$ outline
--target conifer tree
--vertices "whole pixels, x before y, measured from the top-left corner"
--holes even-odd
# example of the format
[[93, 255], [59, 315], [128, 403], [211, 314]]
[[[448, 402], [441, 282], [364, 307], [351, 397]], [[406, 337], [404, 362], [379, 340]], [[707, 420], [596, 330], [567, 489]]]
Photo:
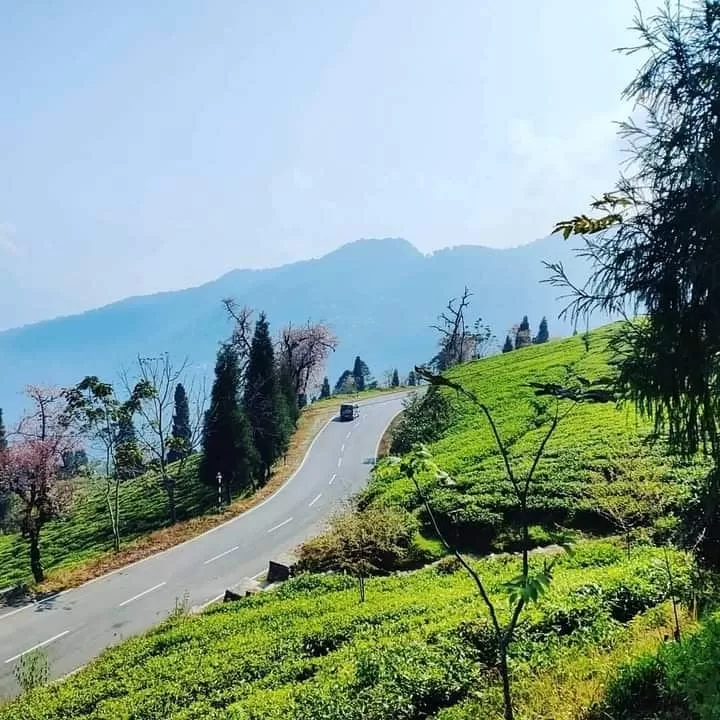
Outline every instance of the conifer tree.
[[258, 462], [257, 454], [253, 444], [250, 427], [239, 399], [240, 374], [237, 353], [231, 345], [224, 345], [218, 353], [210, 406], [205, 415], [202, 442], [203, 453], [200, 468], [200, 477], [203, 482], [215, 488], [217, 483], [217, 473], [221, 472], [226, 501], [230, 501], [233, 495], [246, 490], [252, 486]]
[[391, 380], [391, 387], [399, 387], [400, 384], [398, 370], [394, 368]]
[[273, 463], [285, 452], [289, 438], [287, 425], [282, 412], [283, 400], [276, 368], [273, 344], [269, 332], [269, 325], [265, 314], [261, 313], [256, 324], [245, 375], [244, 408], [252, 430], [254, 444], [260, 461], [257, 476], [263, 483], [269, 479]]
[[528, 318], [527, 316], [524, 316], [522, 321], [519, 325], [515, 340], [515, 348], [517, 349], [528, 346], [532, 344], [532, 340]]
[[408, 386], [413, 387], [417, 385], [417, 380], [416, 375], [414, 370], [411, 370], [408, 375], [407, 382]]
[[298, 395], [295, 389], [291, 372], [285, 363], [281, 363], [278, 373], [281, 393], [285, 403], [287, 420], [288, 424], [287, 434], [290, 435], [296, 426], [300, 413], [300, 408], [301, 396], [304, 400], [304, 404], [306, 404], [305, 395]]
[[535, 344], [540, 344], [548, 342], [549, 338], [549, 333], [547, 321], [546, 317], [543, 317], [539, 325], [538, 333], [534, 341]]
[[508, 334], [502, 349], [503, 354], [504, 353], [511, 352], [514, 348], [514, 346], [511, 338]]
[[329, 380], [327, 376], [325, 376], [322, 385], [320, 393], [320, 399], [325, 399], [331, 397], [331, 391], [329, 383]]
[[182, 383], [178, 383], [175, 389], [174, 396], [174, 410], [171, 439], [169, 443], [170, 447], [167, 453], [167, 461], [170, 463], [180, 460], [189, 456], [192, 451], [192, 434], [188, 400], [186, 392]]
[[356, 356], [354, 363], [352, 374], [354, 381], [356, 391], [360, 392], [366, 389], [366, 383], [370, 373], [367, 364], [358, 356]]
[[7, 439], [6, 432], [3, 420], [3, 412], [1, 407], [0, 410], [0, 451], [4, 451], [7, 447]]
[[132, 419], [132, 415], [128, 412], [122, 412], [119, 417], [116, 443], [115, 448], [115, 473], [120, 480], [128, 480], [139, 476], [144, 471], [142, 454], [138, 446], [136, 430]]

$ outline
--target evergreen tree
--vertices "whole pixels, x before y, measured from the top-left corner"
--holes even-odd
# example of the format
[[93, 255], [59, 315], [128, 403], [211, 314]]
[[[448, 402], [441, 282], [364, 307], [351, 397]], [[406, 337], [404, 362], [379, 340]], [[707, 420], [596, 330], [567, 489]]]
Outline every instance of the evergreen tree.
[[305, 406], [306, 402], [306, 395], [297, 395], [291, 374], [289, 369], [285, 363], [281, 363], [279, 370], [279, 379], [282, 396], [285, 403], [286, 411], [286, 418], [289, 425], [287, 433], [289, 437], [295, 427], [300, 414], [301, 400]]
[[518, 328], [515, 339], [515, 349], [517, 349], [528, 346], [532, 344], [532, 340], [528, 318], [526, 315], [523, 319]]
[[144, 471], [142, 454], [138, 446], [137, 436], [132, 417], [129, 413], [122, 413], [119, 420], [115, 450], [115, 471], [119, 479], [124, 480], [132, 479], [139, 476]]
[[178, 461], [189, 456], [192, 451], [192, 432], [190, 422], [189, 406], [186, 392], [184, 386], [179, 382], [175, 388], [174, 399], [174, 409], [171, 440], [169, 449], [167, 453], [167, 462], [170, 463]]
[[507, 334], [505, 342], [502, 349], [502, 352], [505, 353], [512, 351], [514, 347], [511, 337]]
[[538, 333], [534, 340], [534, 344], [540, 344], [548, 342], [549, 338], [549, 332], [546, 317], [543, 317], [541, 321], [538, 329]]
[[258, 452], [259, 460], [258, 477], [263, 481], [268, 481], [273, 463], [286, 451], [289, 438], [287, 423], [283, 415], [283, 399], [277, 374], [273, 344], [270, 336], [269, 327], [265, 314], [261, 313], [257, 322], [249, 354], [245, 378], [244, 408], [253, 433], [254, 445]]
[[210, 406], [204, 417], [202, 444], [203, 455], [200, 465], [200, 479], [214, 489], [217, 485], [217, 472], [222, 474], [226, 501], [230, 501], [233, 495], [246, 490], [252, 486], [258, 462], [257, 453], [253, 445], [251, 429], [239, 399], [240, 374], [236, 350], [230, 345], [224, 345], [218, 353], [215, 369], [215, 377], [212, 389]]
[[394, 368], [391, 380], [391, 387], [399, 387], [400, 384], [398, 370]]
[[4, 451], [7, 447], [7, 439], [6, 432], [3, 420], [3, 412], [1, 407], [0, 410], [0, 451]]
[[356, 390], [360, 392], [366, 389], [366, 384], [370, 374], [367, 364], [358, 356], [356, 356], [354, 363], [352, 374], [354, 381]]
[[344, 370], [336, 383], [334, 390], [335, 394], [340, 394], [353, 392], [356, 388], [352, 372], [349, 370]]
[[414, 370], [411, 370], [408, 375], [407, 382], [408, 386], [409, 386], [413, 387], [417, 385], [417, 381], [416, 374]]
[[320, 393], [320, 399], [325, 399], [331, 397], [331, 391], [328, 378], [329, 377], [325, 376], [323, 382]]

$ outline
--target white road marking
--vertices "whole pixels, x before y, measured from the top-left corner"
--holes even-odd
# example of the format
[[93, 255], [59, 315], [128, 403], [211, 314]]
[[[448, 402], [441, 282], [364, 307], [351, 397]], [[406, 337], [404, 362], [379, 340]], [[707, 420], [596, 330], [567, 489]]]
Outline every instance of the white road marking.
[[345, 444], [343, 444], [341, 448], [341, 453], [344, 453], [345, 449]]
[[309, 504], [309, 507], [311, 507], [321, 498], [322, 494], [323, 493], [319, 493]]
[[339, 457], [338, 460], [338, 469], [341, 466], [342, 462], [342, 457]]
[[352, 433], [352, 431], [349, 431], [346, 436], [346, 439], [349, 439]]
[[239, 546], [235, 546], [207, 560], [202, 564], [206, 565], [209, 564], [235, 551], [239, 549]]
[[121, 603], [118, 607], [122, 607], [127, 605], [132, 602], [166, 585], [166, 582], [162, 582], [158, 584]]
[[331, 486], [336, 478], [336, 474], [333, 474], [329, 482], [329, 486], [330, 484]]
[[32, 647], [6, 660], [5, 663], [6, 664], [10, 663], [31, 652], [37, 649], [44, 647], [66, 635], [71, 631], [67, 630], [56, 635], [51, 638]]
[[269, 529], [267, 532], [270, 533], [291, 522], [293, 519], [291, 516], [290, 518]]

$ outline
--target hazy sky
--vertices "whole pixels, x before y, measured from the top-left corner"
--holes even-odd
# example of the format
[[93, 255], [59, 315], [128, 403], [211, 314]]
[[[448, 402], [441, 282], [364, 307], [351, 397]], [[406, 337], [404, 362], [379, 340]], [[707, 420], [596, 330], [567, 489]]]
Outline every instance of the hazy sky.
[[402, 236], [425, 252], [454, 244], [517, 245], [548, 234], [555, 220], [585, 209], [589, 197], [611, 187], [621, 156], [612, 121], [627, 117], [619, 96], [639, 61], [612, 52], [612, 48], [631, 43], [632, 0], [449, 0], [334, 1], [132, 0], [125, 2], [0, 0], [0, 328], [80, 310], [130, 295], [199, 284], [236, 267], [261, 267], [316, 256], [359, 237]]

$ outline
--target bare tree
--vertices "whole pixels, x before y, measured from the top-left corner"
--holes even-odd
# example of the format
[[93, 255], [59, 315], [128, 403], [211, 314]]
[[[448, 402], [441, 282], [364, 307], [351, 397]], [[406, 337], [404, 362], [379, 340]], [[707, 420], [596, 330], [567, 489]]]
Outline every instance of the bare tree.
[[249, 357], [253, 334], [253, 309], [247, 306], [240, 306], [232, 297], [223, 298], [222, 302], [230, 318], [233, 322], [233, 329], [231, 334], [230, 341], [237, 354], [240, 377], [244, 379], [244, 374]]
[[67, 415], [63, 391], [59, 389], [30, 386], [25, 390], [33, 405], [32, 410], [21, 420], [12, 436], [14, 440], [0, 453], [0, 489], [17, 497], [20, 504], [20, 521], [21, 535], [29, 541], [31, 571], [36, 582], [41, 582], [44, 578], [40, 552], [40, 533], [47, 522], [64, 514], [72, 505], [73, 489], [71, 482], [62, 477], [62, 454], [76, 448], [77, 437]]
[[309, 320], [305, 324], [295, 327], [290, 323], [281, 330], [278, 345], [278, 355], [290, 374], [294, 389], [298, 397], [307, 394], [308, 388], [321, 382], [327, 359], [330, 353], [335, 351], [338, 345], [338, 339], [328, 326], [323, 323], [314, 323]]
[[433, 359], [431, 364], [439, 371], [443, 371], [451, 367], [488, 354], [494, 341], [490, 328], [479, 317], [469, 326], [466, 316], [472, 294], [466, 286], [460, 298], [453, 298], [448, 302], [445, 310], [438, 318], [438, 323], [430, 326], [440, 333], [438, 353]]
[[169, 519], [173, 523], [177, 521], [176, 500], [177, 481], [185, 467], [189, 453], [174, 463], [168, 462], [168, 454], [173, 445], [172, 432], [174, 393], [177, 384], [182, 381], [186, 389], [190, 411], [190, 450], [194, 451], [199, 445], [203, 417], [207, 400], [205, 381], [184, 381], [189, 361], [184, 360], [179, 366], [175, 366], [167, 353], [156, 357], [138, 357], [133, 377], [124, 369], [121, 375], [123, 383], [130, 396], [136, 401], [139, 420], [138, 441], [149, 460], [149, 464], [157, 470], [162, 488], [167, 495]]

